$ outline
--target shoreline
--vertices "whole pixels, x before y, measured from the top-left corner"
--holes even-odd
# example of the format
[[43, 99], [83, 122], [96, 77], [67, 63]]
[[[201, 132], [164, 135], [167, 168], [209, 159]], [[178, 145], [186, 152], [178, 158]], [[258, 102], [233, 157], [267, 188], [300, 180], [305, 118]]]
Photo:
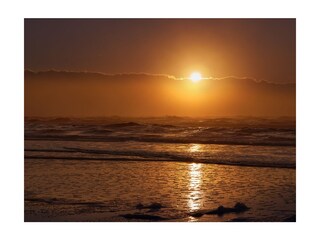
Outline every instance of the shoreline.
[[25, 161], [26, 160], [62, 160], [69, 161], [67, 160], [78, 161], [105, 161], [130, 162], [134, 161], [135, 162], [174, 162], [189, 163], [210, 164], [222, 165], [233, 166], [245, 167], [262, 168], [275, 168], [288, 169], [292, 169], [296, 170], [296, 166], [273, 165], [257, 165], [246, 163], [238, 163], [214, 162], [210, 162], [213, 160], [201, 160], [201, 159], [197, 161], [191, 160], [186, 160], [164, 159], [143, 159], [119, 158], [97, 158], [75, 157], [63, 157], [41, 156], [24, 156]]

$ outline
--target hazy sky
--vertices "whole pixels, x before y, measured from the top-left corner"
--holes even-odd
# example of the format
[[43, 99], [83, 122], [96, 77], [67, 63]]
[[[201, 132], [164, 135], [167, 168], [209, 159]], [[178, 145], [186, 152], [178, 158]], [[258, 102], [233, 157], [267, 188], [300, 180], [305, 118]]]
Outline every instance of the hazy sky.
[[52, 69], [74, 71], [87, 71], [109, 73], [115, 73], [142, 72], [154, 74], [167, 74], [179, 77], [186, 77], [194, 70], [200, 71], [203, 76], [223, 77], [227, 76], [246, 77], [275, 82], [295, 82], [295, 19], [259, 19], [241, 19], [227, 20], [223, 19], [155, 20], [132, 20], [128, 19], [116, 20], [27, 20], [25, 22], [25, 68], [37, 71]]
[[220, 79], [204, 79], [199, 82], [195, 83], [187, 79], [183, 80], [176, 80], [163, 75], [139, 74], [130, 74], [108, 75], [89, 73], [50, 71], [38, 73], [25, 71], [25, 116], [74, 116], [78, 117], [95, 116], [162, 116], [167, 115], [203, 117], [232, 116], [236, 115], [255, 116], [295, 116], [295, 84], [280, 84], [264, 82], [257, 82], [252, 79], [226, 78]]

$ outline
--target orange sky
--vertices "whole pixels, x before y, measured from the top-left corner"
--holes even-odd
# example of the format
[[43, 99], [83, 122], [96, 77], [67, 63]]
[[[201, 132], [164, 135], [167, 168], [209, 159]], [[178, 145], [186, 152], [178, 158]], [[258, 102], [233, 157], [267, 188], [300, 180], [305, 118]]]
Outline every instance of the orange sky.
[[[93, 20], [79, 19], [25, 19], [25, 69], [40, 73], [26, 72], [25, 81], [25, 116], [108, 116], [112, 115], [129, 116], [157, 116], [168, 115], [191, 116], [233, 116], [237, 115], [256, 116], [295, 116], [295, 19], [97, 19]], [[199, 71], [205, 79], [193, 84], [187, 77], [194, 71]], [[48, 71], [54, 69], [62, 72]]]
[[277, 84], [265, 82], [257, 82], [252, 79], [244, 79], [238, 78], [204, 79], [196, 83], [188, 79], [180, 80], [163, 75], [137, 74], [115, 75], [106, 75], [94, 73], [72, 72], [56, 72], [52, 71], [37, 73], [26, 71], [25, 76], [25, 116], [72, 116], [76, 117], [97, 116], [110, 116], [114, 115], [125, 116], [157, 116], [170, 115], [200, 117], [233, 116], [237, 115], [254, 116], [295, 116], [295, 84]]
[[134, 72], [138, 73], [143, 72], [153, 74], [166, 74], [178, 77], [184, 77], [189, 75], [191, 71], [199, 70], [205, 76], [224, 77], [228, 76], [247, 77], [274, 82], [295, 82], [295, 19], [97, 19], [93, 20], [83, 19], [25, 19], [25, 68], [35, 71], [53, 69], [71, 71], [81, 71], [100, 72], [109, 74]]

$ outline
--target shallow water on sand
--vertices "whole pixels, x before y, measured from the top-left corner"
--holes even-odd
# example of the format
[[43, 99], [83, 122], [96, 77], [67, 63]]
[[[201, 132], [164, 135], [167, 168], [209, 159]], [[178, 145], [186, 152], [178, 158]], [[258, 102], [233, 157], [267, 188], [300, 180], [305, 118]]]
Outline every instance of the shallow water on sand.
[[[227, 221], [235, 219], [243, 219], [247, 221], [280, 221], [295, 214], [295, 169], [233, 166], [197, 163], [173, 162], [108, 161], [48, 160], [25, 159], [25, 221], [127, 221], [120, 214], [134, 213], [161, 216], [165, 221]], [[204, 210], [214, 209], [221, 205], [232, 208], [236, 202], [244, 202], [251, 210], [237, 214], [226, 214], [222, 216], [212, 215], [205, 215], [201, 217], [191, 217], [189, 213]], [[135, 208], [138, 203], [146, 205], [157, 202], [165, 207], [153, 210]], [[139, 221], [137, 218], [132, 221]]]

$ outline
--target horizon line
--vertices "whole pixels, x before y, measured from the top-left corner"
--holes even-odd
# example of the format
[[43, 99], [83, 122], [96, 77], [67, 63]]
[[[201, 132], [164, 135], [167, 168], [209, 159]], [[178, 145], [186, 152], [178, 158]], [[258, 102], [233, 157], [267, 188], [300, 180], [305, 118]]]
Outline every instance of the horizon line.
[[[97, 71], [89, 71], [85, 70], [83, 71], [67, 70], [63, 70], [53, 69], [55, 68], [44, 70], [40, 70], [36, 71], [29, 68], [25, 68], [23, 73], [28, 72], [30, 72], [35, 74], [44, 73], [48, 73], [52, 72], [59, 73], [65, 73], [94, 74], [98, 74], [109, 77], [113, 76], [130, 75], [142, 75], [156, 77], [166, 77], [170, 79], [181, 81], [182, 80], [190, 80], [190, 78], [188, 77], [177, 77], [173, 75], [160, 73], [135, 72], [112, 73], [108, 73]], [[263, 82], [271, 84], [282, 85], [292, 84], [296, 85], [296, 82], [274, 82], [261, 79], [262, 80], [252, 77], [242, 77], [231, 75], [227, 76], [221, 77], [214, 77], [210, 76], [206, 77], [203, 77], [202, 80], [218, 80], [229, 79], [231, 78], [244, 80], [247, 79], [251, 80], [257, 83], [261, 83]]]

